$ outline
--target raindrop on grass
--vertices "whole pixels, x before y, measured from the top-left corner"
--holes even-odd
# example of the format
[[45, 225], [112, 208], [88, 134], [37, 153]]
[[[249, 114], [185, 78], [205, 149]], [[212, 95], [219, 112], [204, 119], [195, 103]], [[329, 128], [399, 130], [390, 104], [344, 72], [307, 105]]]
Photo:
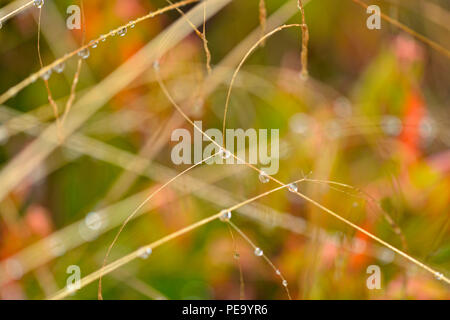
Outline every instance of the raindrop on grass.
[[86, 59], [90, 56], [90, 52], [88, 48], [86, 48], [82, 49], [82, 50], [78, 52], [78, 57], [79, 55], [82, 59]]
[[256, 248], [255, 249], [254, 254], [259, 257], [263, 256], [263, 250], [258, 247]]
[[121, 37], [125, 36], [127, 32], [127, 28], [125, 27], [121, 29], [116, 33]]
[[145, 248], [145, 250], [142, 250], [144, 251], [140, 254], [140, 258], [143, 259], [147, 259], [152, 253], [152, 248]]
[[220, 216], [220, 220], [223, 222], [227, 222], [231, 219], [232, 215], [231, 211], [223, 211], [221, 215]]
[[288, 187], [289, 191], [294, 193], [297, 192], [298, 192], [298, 188], [297, 184], [293, 183], [289, 184]]
[[60, 63], [55, 66], [54, 66], [53, 70], [57, 73], [62, 73], [64, 70], [65, 66], [64, 62], [62, 62]]
[[89, 43], [90, 47], [95, 48], [97, 48], [98, 44], [98, 41], [95, 41], [93, 40]]
[[223, 159], [229, 159], [231, 156], [231, 152], [225, 149], [221, 148], [220, 153]]
[[402, 122], [398, 117], [390, 115], [385, 115], [381, 120], [380, 126], [384, 133], [390, 136], [399, 136], [402, 131], [403, 127]]
[[261, 171], [259, 175], [259, 179], [261, 183], [268, 183], [270, 179], [269, 178], [267, 174], [263, 171]]
[[34, 0], [34, 4], [37, 8], [41, 9], [44, 4], [44, 0]]

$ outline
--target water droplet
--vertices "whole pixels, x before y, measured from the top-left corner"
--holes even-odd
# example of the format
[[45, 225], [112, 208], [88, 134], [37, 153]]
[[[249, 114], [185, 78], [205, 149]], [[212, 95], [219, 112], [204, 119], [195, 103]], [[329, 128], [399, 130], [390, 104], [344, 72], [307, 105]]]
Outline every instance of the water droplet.
[[98, 41], [96, 41], [92, 40], [89, 44], [89, 46], [93, 48], [97, 48], [98, 44]]
[[444, 276], [443, 274], [438, 272], [438, 273], [435, 274], [435, 278], [438, 280], [443, 280]]
[[53, 70], [57, 73], [61, 73], [63, 72], [65, 67], [65, 63], [63, 62], [60, 63], [55, 66], [54, 66]]
[[127, 32], [127, 28], [125, 27], [124, 27], [118, 31], [117, 34], [121, 37], [125, 36]]
[[298, 192], [298, 188], [297, 184], [293, 183], [289, 184], [288, 187], [289, 191], [294, 192], [292, 193]]
[[287, 280], [283, 280], [282, 283], [283, 286], [286, 287], [288, 286], [288, 284]]
[[254, 254], [259, 257], [262, 256], [263, 256], [263, 250], [257, 247], [256, 249], [255, 247]]
[[86, 48], [82, 49], [82, 50], [78, 52], [78, 57], [79, 55], [82, 59], [86, 59], [90, 56], [90, 52], [88, 48]]
[[234, 259], [238, 260], [239, 258], [240, 260], [240, 254], [236, 252], [234, 254]]
[[263, 171], [261, 171], [259, 175], [259, 179], [261, 183], [268, 183], [270, 179], [269, 178], [267, 174]]
[[142, 251], [139, 256], [142, 259], [147, 259], [152, 253], [152, 248], [146, 247], [148, 248], [143, 248]]
[[229, 159], [231, 156], [231, 152], [225, 149], [221, 148], [220, 153], [223, 159]]
[[101, 35], [101, 41], [104, 42], [106, 41], [107, 37], [106, 35]]
[[51, 76], [52, 72], [51, 70], [48, 70], [42, 74], [41, 77], [44, 80], [49, 80]]
[[278, 269], [274, 272], [278, 275], [281, 275], [280, 269], [279, 271]]
[[220, 220], [223, 222], [227, 222], [231, 219], [232, 215], [231, 211], [224, 211], [226, 210], [222, 211], [221, 215], [220, 216]]
[[44, 4], [44, 0], [34, 0], [34, 4], [37, 8], [41, 9]]
[[130, 24], [130, 28], [134, 28], [136, 24], [135, 25], [135, 21], [130, 21], [129, 24]]

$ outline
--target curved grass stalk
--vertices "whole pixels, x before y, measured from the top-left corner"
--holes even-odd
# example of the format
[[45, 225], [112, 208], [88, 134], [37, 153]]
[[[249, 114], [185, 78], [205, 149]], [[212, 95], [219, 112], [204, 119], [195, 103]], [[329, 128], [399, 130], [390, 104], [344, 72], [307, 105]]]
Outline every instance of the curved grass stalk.
[[[326, 207], [302, 193], [292, 190], [292, 192], [307, 201], [344, 223], [356, 230], [364, 234], [373, 240], [388, 248], [431, 274], [438, 279], [450, 284], [450, 279], [423, 263], [378, 237], [369, 232], [347, 219], [343, 217]], [[187, 121], [206, 138], [224, 151], [228, 152], [230, 155], [240, 163], [245, 164], [245, 165], [263, 175], [263, 173], [260, 169], [242, 159], [241, 159], [232, 152], [219, 145], [215, 140], [210, 137], [195, 124], [183, 111], [176, 103], [173, 99], [162, 81], [158, 75], [158, 81], [163, 91], [168, 99]], [[286, 187], [286, 184], [275, 178], [273, 176], [267, 175], [268, 178], [280, 185]]]
[[[51, 70], [58, 65], [66, 61], [76, 55], [80, 52], [88, 48], [91, 45], [89, 44], [82, 46], [75, 50], [56, 60], [52, 63], [42, 68], [38, 71], [32, 74], [22, 81], [9, 89], [4, 93], [0, 97], [0, 105], [14, 96], [44, 74], [45, 73]], [[108, 38], [117, 33], [120, 29], [126, 28], [164, 13], [189, 4], [194, 3], [200, 0], [184, 0], [177, 3], [165, 7], [150, 13], [115, 29], [104, 35], [102, 35], [92, 40], [93, 42], [100, 41]]]
[[[142, 255], [148, 248], [153, 250], [161, 245], [166, 243], [173, 239], [177, 238], [212, 221], [213, 221], [220, 217], [222, 213], [221, 212], [214, 215], [204, 219], [187, 227], [182, 229], [156, 241], [149, 244], [103, 267], [80, 280], [80, 289], [93, 282], [105, 275], [134, 260]], [[74, 291], [67, 288], [61, 290], [49, 299], [52, 300], [59, 300], [64, 298], [73, 293]]]
[[[263, 258], [281, 279], [283, 286], [285, 289], [289, 300], [293, 300], [292, 299], [287, 283], [287, 280], [286, 280], [281, 272], [272, 262], [265, 253], [262, 256]], [[231, 221], [226, 222], [239, 233], [253, 248], [255, 250], [258, 248], [246, 234]]]
[[223, 147], [225, 147], [226, 143], [225, 137], [226, 123], [227, 114], [230, 100], [231, 96], [231, 91], [236, 78], [238, 73], [242, 66], [250, 55], [261, 43], [274, 34], [284, 29], [288, 28], [297, 27], [301, 27], [301, 24], [291, 24], [287, 25], [282, 25], [268, 33], [262, 37], [250, 48], [242, 59], [235, 71], [232, 77], [229, 87], [226, 99], [224, 114], [223, 124], [222, 128], [223, 142]]
[[[181, 172], [171, 179], [165, 183], [156, 190], [149, 195], [127, 218], [123, 223], [120, 228], [109, 247], [105, 256], [102, 267], [105, 267], [107, 260], [112, 249], [125, 227], [144, 206], [156, 195], [163, 190], [168, 186], [174, 181], [196, 167], [202, 164], [218, 155], [218, 153], [212, 155], [193, 165]], [[98, 296], [99, 300], [102, 300], [102, 277], [100, 277], [99, 281]]]
[[[109, 273], [134, 260], [139, 257], [148, 249], [154, 249], [168, 242], [215, 220], [221, 217], [224, 211], [233, 211], [239, 208], [282, 189], [287, 188], [287, 186], [281, 186], [276, 188], [272, 189], [250, 199], [249, 199], [225, 209], [215, 214], [168, 235], [160, 239], [140, 248], [129, 254], [101, 268], [80, 280], [80, 289]], [[74, 292], [66, 287], [58, 292], [49, 299], [53, 300], [59, 300], [64, 298]], [[300, 182], [301, 180], [295, 181]]]
[[[98, 149], [100, 146], [88, 144], [81, 144], [83, 146], [80, 150], [80, 142], [75, 142], [75, 138], [67, 141], [69, 148], [73, 139], [75, 149], [73, 150], [79, 151], [86, 152], [92, 156], [96, 157], [93, 151]], [[215, 188], [213, 194], [219, 194], [219, 198], [215, 200], [219, 203], [226, 204], [227, 201], [218, 201], [218, 199], [223, 199], [229, 196], [219, 189]], [[121, 151], [121, 153], [114, 156], [110, 159], [114, 159], [123, 158], [127, 152]], [[162, 179], [154, 176], [156, 175], [146, 173], [146, 176], [160, 180]], [[43, 242], [38, 251], [41, 251], [48, 247]], [[276, 224], [281, 227], [285, 228], [288, 226], [285, 224]], [[99, 159], [113, 163], [111, 160], [105, 159], [100, 157]], [[196, 184], [198, 183], [191, 179], [189, 184]], [[126, 161], [124, 162], [127, 163], [132, 160], [127, 158], [130, 157], [125, 157]], [[292, 225], [295, 222], [289, 220], [288, 225]], [[116, 161], [115, 164], [121, 166], [121, 164]], [[162, 167], [156, 170], [161, 171]], [[249, 215], [254, 218], [255, 218], [253, 214]], [[78, 227], [74, 227], [75, 230], [78, 230]], [[295, 231], [295, 229], [291, 229], [287, 228], [292, 231]], [[242, 212], [247, 215], [250, 213]], [[92, 152], [88, 151], [92, 148]], [[105, 154], [102, 151], [101, 154]], [[302, 179], [306, 181], [308, 179]], [[203, 198], [206, 200], [208, 198]], [[200, 197], [202, 197], [201, 195], [200, 193]], [[1, 278], [0, 281], [1, 284]], [[338, 184], [340, 183], [335, 183]]]
[[[265, 0], [260, 0], [259, 5], [259, 19], [261, 31], [261, 37], [263, 37], [266, 32], [267, 24], [267, 12]], [[261, 41], [261, 46], [264, 46], [265, 44], [264, 40], [262, 43]]]
[[[208, 0], [204, 0], [203, 15], [203, 30], [201, 33], [198, 29], [190, 20], [180, 8], [176, 8], [176, 9], [180, 14], [180, 15], [184, 17], [196, 34], [202, 41], [205, 53], [206, 59], [206, 68], [209, 75], [212, 71], [211, 66], [211, 54], [208, 46], [208, 42], [206, 38], [206, 5]], [[169, 4], [173, 4], [170, 0], [166, 0]]]

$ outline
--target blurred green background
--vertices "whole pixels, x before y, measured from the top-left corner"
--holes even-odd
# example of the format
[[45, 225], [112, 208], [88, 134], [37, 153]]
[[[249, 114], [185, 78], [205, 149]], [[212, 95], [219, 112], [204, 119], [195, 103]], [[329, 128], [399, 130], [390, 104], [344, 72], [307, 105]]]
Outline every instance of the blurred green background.
[[[367, 12], [351, 0], [311, 0], [304, 4], [309, 31], [309, 80], [299, 79], [301, 32], [296, 27], [276, 33], [250, 56], [237, 78], [230, 105], [227, 128], [263, 128], [280, 130], [280, 169], [275, 178], [290, 182], [311, 171], [309, 178], [342, 182], [365, 191], [373, 201], [352, 190], [332, 187], [322, 183], [302, 182], [298, 190], [446, 275], [450, 268], [450, 195], [449, 58], [383, 20], [380, 31], [366, 28]], [[117, 94], [77, 131], [96, 142], [89, 147], [98, 152], [97, 158], [89, 151], [82, 153], [61, 146], [0, 202], [0, 299], [44, 299], [66, 285], [68, 265], [79, 265], [82, 277], [98, 270], [121, 222], [136, 208], [143, 196], [187, 167], [172, 164], [170, 133], [179, 126], [193, 130], [187, 123], [176, 120], [176, 113], [159, 88], [152, 70], [147, 70], [129, 86]], [[258, 201], [253, 211], [233, 212], [233, 220], [263, 251], [284, 274], [294, 299], [449, 299], [450, 287], [284, 189]], [[235, 231], [235, 243], [226, 224], [215, 221], [154, 250], [148, 260], [137, 259], [104, 278], [103, 291], [104, 299], [240, 299], [240, 266], [247, 299], [287, 299], [286, 292], [274, 272]], [[203, 165], [189, 174], [205, 186], [185, 179], [161, 192], [124, 230], [107, 261], [113, 261], [134, 250], [223, 209], [226, 202], [233, 205], [277, 186], [259, 182], [257, 173], [243, 166]], [[181, 16], [174, 11], [140, 23], [123, 37], [114, 36], [98, 46], [83, 63], [77, 90], [77, 100]], [[43, 80], [38, 80], [1, 106], [0, 159], [3, 168], [39, 134], [38, 126], [12, 120], [25, 112], [42, 122], [42, 127], [54, 121]], [[37, 53], [37, 9], [33, 7], [6, 22], [0, 31], [0, 89], [2, 93], [40, 68]], [[206, 22], [206, 34], [214, 68], [254, 30], [259, 33], [259, 1], [233, 1]], [[170, 92], [183, 104], [192, 92], [200, 91], [207, 75], [202, 41], [193, 32], [161, 58], [161, 70]], [[448, 1], [388, 1], [373, 1], [385, 13], [446, 48], [450, 48]], [[86, 43], [116, 27], [168, 4], [162, 0], [84, 0]], [[41, 46], [44, 66], [80, 46], [83, 31], [68, 31], [65, 25], [67, 7], [79, 1], [46, 1], [42, 9]], [[193, 120], [203, 120], [203, 128], [221, 128], [226, 95], [235, 64], [227, 68], [218, 87], [187, 111]], [[61, 112], [69, 94], [78, 59], [68, 60], [63, 74], [53, 74], [48, 83]], [[302, 21], [294, 1], [266, 0], [267, 15], [287, 16], [280, 24]], [[383, 274], [380, 290], [369, 290], [366, 285], [368, 265], [379, 265]], [[133, 162], [119, 151], [154, 161], [141, 169], [151, 176], [135, 175], [125, 167]], [[70, 297], [74, 299], [96, 299], [97, 281]], [[405, 235], [406, 247], [384, 217], [389, 214]], [[85, 229], [91, 218], [99, 224], [92, 229]], [[248, 50], [248, 46], [237, 52], [238, 62]], [[140, 192], [141, 197], [116, 204]], [[0, 0], [0, 8], [12, 2]], [[234, 259], [235, 244], [240, 258]], [[105, 153], [112, 161], [101, 160]], [[186, 13], [193, 5], [181, 8]]]

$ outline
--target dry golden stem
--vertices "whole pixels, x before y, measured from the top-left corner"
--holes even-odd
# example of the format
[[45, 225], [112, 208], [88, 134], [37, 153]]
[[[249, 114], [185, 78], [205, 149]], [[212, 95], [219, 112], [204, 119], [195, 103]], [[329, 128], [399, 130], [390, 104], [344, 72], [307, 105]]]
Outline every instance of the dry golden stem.
[[[213, 154], [215, 155], [210, 156], [199, 162], [191, 166], [175, 176], [149, 195], [135, 210], [131, 213], [123, 223], [120, 228], [109, 247], [105, 256], [103, 263], [102, 268], [106, 266], [107, 259], [115, 243], [117, 242], [118, 238], [125, 227], [142, 208], [156, 195], [163, 190], [174, 181], [196, 167], [204, 163], [210, 159], [216, 156], [218, 154]], [[102, 279], [101, 275], [99, 280], [98, 295], [98, 300], [102, 300]]]
[[[58, 127], [58, 137], [61, 141], [62, 140], [61, 129], [61, 127], [59, 119], [59, 109], [56, 103], [53, 98], [49, 85], [48, 80], [44, 78], [44, 81], [47, 93], [48, 99], [49, 102], [52, 107], [57, 127]], [[41, 68], [43, 68], [43, 62], [41, 54], [40, 45], [40, 37], [42, 9], [43, 8], [39, 8], [38, 22], [37, 43], [37, 49], [39, 61]]]
[[[232, 221], [228, 221], [228, 224], [238, 232], [253, 248], [254, 249], [258, 248], [243, 231], [235, 225]], [[279, 269], [277, 268], [276, 267], [268, 257], [266, 254], [261, 255], [263, 258], [281, 279], [281, 280], [283, 284], [286, 280]], [[289, 300], [293, 300], [292, 299], [289, 289], [287, 285], [283, 285], [286, 291]], [[301, 181], [297, 181], [293, 183], [300, 182]], [[281, 188], [276, 188], [279, 189]]]
[[229, 87], [226, 99], [224, 113], [222, 132], [223, 138], [223, 146], [225, 146], [226, 142], [225, 132], [226, 128], [226, 124], [227, 114], [228, 111], [232, 88], [238, 73], [247, 59], [250, 55], [261, 43], [274, 34], [284, 29], [294, 27], [301, 27], [301, 24], [290, 24], [288, 25], [283, 25], [278, 27], [265, 35], [258, 40], [247, 52], [236, 69], [232, 77]]
[[302, 1], [303, 0], [298, 0], [298, 7], [301, 13], [302, 19], [302, 43], [301, 60], [302, 66], [301, 75], [305, 80], [308, 76], [308, 49], [309, 35], [309, 31], [308, 27], [306, 23], [304, 8]]
[[[63, 127], [65, 121], [70, 111], [76, 96], [76, 88], [79, 81], [79, 78], [83, 61], [83, 59], [79, 57], [77, 65], [77, 69], [74, 76], [70, 92], [69, 98], [66, 104], [64, 112], [61, 123], [61, 127]], [[81, 9], [83, 22], [83, 28], [82, 43], [80, 44], [84, 45], [85, 44], [86, 32], [86, 20], [84, 12], [84, 4], [83, 0], [80, 0]]]
[[[267, 12], [266, 7], [265, 0], [260, 0], [259, 5], [259, 17], [261, 32], [261, 37], [263, 37], [266, 32], [267, 20]], [[261, 46], [263, 46], [265, 45], [265, 41], [263, 41], [262, 43], [261, 41]]]

